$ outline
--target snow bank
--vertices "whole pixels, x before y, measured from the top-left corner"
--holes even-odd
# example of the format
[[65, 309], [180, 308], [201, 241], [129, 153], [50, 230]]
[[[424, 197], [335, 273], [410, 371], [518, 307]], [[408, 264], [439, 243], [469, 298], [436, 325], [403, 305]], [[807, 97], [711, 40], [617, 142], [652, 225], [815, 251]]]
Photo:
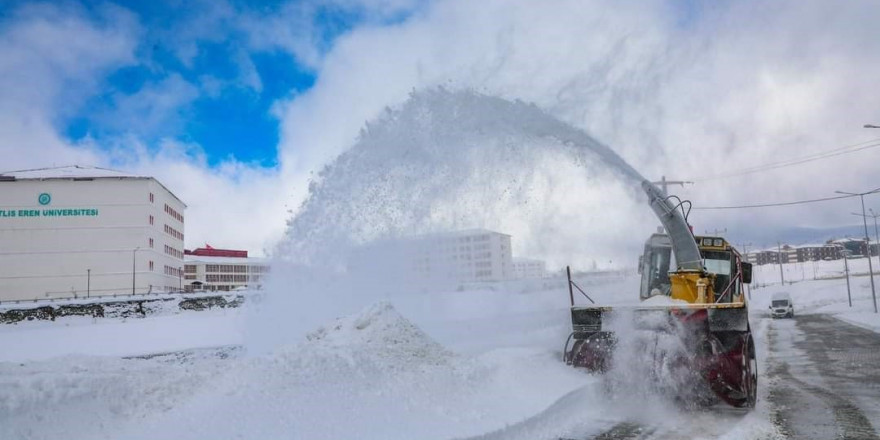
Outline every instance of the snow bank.
[[643, 301], [642, 301], [641, 305], [646, 306], [656, 306], [660, 307], [671, 306], [685, 306], [690, 304], [687, 301], [676, 299], [666, 296], [659, 295], [657, 296], [653, 296]]

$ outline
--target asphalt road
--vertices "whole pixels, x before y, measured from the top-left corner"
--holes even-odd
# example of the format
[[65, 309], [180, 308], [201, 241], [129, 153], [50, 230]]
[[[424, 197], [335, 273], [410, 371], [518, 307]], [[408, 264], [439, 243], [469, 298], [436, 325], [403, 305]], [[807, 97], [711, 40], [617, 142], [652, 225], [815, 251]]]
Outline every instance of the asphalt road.
[[[880, 440], [880, 339], [880, 335], [824, 315], [799, 315], [792, 319], [782, 319], [773, 321], [769, 331], [768, 370], [760, 373], [759, 386], [766, 387], [771, 408], [771, 418], [781, 434], [789, 439], [829, 439]], [[598, 435], [582, 437], [597, 440], [651, 440], [671, 438], [711, 438], [718, 434], [724, 437], [723, 429], [718, 433], [683, 430], [671, 433], [666, 430], [625, 421]], [[737, 413], [724, 414], [723, 404], [706, 410], [720, 418], [716, 422], [739, 423]], [[705, 411], [699, 411], [690, 415], [695, 418], [705, 417]]]
[[773, 421], [789, 439], [850, 439], [879, 440], [880, 418], [880, 335], [823, 315], [798, 315], [795, 319], [775, 321], [770, 331], [769, 369], [763, 382], [764, 386], [769, 386], [769, 399], [773, 406]]

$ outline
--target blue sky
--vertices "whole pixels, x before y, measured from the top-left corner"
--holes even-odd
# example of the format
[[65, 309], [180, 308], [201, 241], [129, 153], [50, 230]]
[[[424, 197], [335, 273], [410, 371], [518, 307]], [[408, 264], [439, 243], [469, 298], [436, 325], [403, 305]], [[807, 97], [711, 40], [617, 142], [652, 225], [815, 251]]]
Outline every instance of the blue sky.
[[[302, 59], [284, 47], [254, 44], [251, 37], [234, 23], [241, 14], [268, 16], [282, 13], [281, 8], [297, 9], [312, 28], [305, 36], [319, 53], [329, 50], [334, 40], [367, 19], [362, 9], [343, 4], [319, 4], [308, 2], [233, 2], [226, 5], [231, 15], [218, 14], [213, 2], [183, 2], [168, 0], [155, 2], [128, 1], [114, 3], [133, 14], [139, 28], [136, 62], [107, 72], [97, 91], [56, 121], [58, 131], [75, 143], [89, 138], [100, 145], [125, 135], [134, 135], [148, 146], [169, 138], [201, 146], [211, 166], [231, 158], [254, 165], [272, 167], [278, 165], [279, 122], [271, 109], [276, 102], [299, 94], [312, 87], [316, 79], [314, 61]], [[156, 89], [171, 95], [174, 105], [161, 109], [162, 114], [138, 104], [142, 96]], [[84, 2], [81, 10], [98, 20], [107, 4], [96, 6]], [[399, 14], [382, 20], [402, 20], [406, 14]], [[207, 32], [198, 30], [198, 26], [208, 26]], [[153, 116], [141, 117], [137, 112], [144, 112]]]

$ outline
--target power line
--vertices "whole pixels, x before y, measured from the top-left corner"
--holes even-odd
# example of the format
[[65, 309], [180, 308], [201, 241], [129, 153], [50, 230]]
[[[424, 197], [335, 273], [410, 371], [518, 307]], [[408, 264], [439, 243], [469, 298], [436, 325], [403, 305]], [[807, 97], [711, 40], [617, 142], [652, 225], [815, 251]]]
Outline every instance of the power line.
[[698, 210], [716, 210], [739, 209], [758, 208], [786, 206], [805, 204], [822, 202], [859, 196], [862, 195], [874, 194], [880, 192], [880, 188], [874, 188], [876, 189], [859, 194], [846, 194], [838, 196], [788, 202], [780, 202], [733, 206], [725, 206], [703, 207], [696, 206], [691, 209]]
[[825, 151], [809, 155], [777, 162], [759, 165], [718, 175], [700, 178], [693, 178], [692, 181], [709, 181], [750, 174], [797, 165], [823, 159], [856, 152], [872, 148], [880, 147], [880, 138], [878, 138]]

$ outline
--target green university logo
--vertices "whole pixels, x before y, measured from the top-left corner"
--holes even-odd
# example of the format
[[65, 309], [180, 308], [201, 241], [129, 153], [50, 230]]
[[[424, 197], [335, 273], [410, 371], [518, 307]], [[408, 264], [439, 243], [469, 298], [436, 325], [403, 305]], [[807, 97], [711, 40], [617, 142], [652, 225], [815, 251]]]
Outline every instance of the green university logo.
[[51, 198], [50, 194], [46, 193], [41, 193], [38, 197], [38, 201], [40, 205], [47, 205], [51, 202]]

